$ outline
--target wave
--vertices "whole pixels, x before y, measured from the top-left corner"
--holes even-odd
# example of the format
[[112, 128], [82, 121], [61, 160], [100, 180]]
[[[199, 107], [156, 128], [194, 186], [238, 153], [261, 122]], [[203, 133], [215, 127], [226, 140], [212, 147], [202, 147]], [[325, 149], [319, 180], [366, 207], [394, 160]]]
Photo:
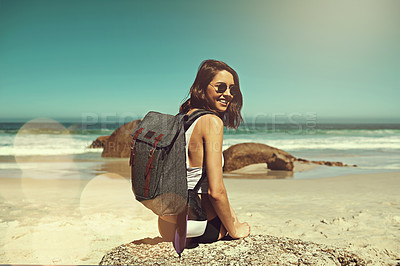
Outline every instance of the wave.
[[[328, 150], [336, 150], [341, 151], [352, 150], [375, 151], [389, 151], [400, 152], [400, 130], [396, 129], [376, 129], [372, 130], [358, 129], [332, 129], [316, 130], [314, 134], [301, 134], [295, 131], [286, 130], [278, 130], [268, 133], [265, 129], [259, 128], [255, 130], [242, 129], [234, 131], [228, 129], [224, 137], [223, 150], [233, 145], [246, 142], [253, 142], [266, 144], [289, 152], [293, 151]], [[87, 129], [75, 127], [74, 129], [65, 127], [58, 124], [44, 127], [40, 127], [36, 125], [24, 126], [23, 130], [12, 134], [2, 134], [10, 128], [0, 130], [0, 155], [49, 155], [80, 154], [96, 152], [101, 152], [102, 149], [88, 149], [87, 147], [98, 137], [104, 135], [110, 135], [114, 129], [102, 128]]]
[[228, 135], [224, 142], [223, 148], [225, 149], [233, 145], [245, 142], [253, 142], [266, 144], [281, 149], [289, 151], [304, 150], [323, 150], [327, 149], [340, 150], [400, 150], [400, 136], [395, 136], [383, 138], [353, 137], [338, 137], [316, 138], [306, 138], [268, 139], [256, 137], [257, 138], [249, 138], [245, 139], [241, 138], [234, 138]]
[[1, 137], [11, 135], [16, 135], [19, 133], [23, 134], [40, 135], [44, 134], [47, 135], [51, 134], [52, 135], [111, 135], [114, 131], [114, 129], [109, 129], [103, 128], [105, 129], [65, 129], [61, 130], [53, 129], [26, 129], [22, 130], [18, 129], [1, 129], [0, 131], [0, 135]]
[[91, 152], [96, 153], [102, 152], [102, 149], [98, 149], [74, 148], [65, 149], [65, 148], [56, 147], [52, 146], [53, 147], [41, 147], [36, 149], [28, 148], [6, 148], [0, 147], [0, 155], [3, 156], [11, 155], [14, 156], [25, 156], [56, 155], [70, 155], [83, 154]]
[[10, 155], [15, 156], [38, 155], [63, 155], [82, 154], [90, 152], [101, 152], [103, 149], [91, 149], [87, 148], [92, 142], [95, 139], [94, 136], [79, 136], [75, 137], [70, 135], [61, 135], [43, 134], [39, 135], [25, 134], [15, 135], [15, 138], [0, 138], [0, 155], [5, 156]]
[[375, 170], [373, 169], [379, 170], [383, 169], [388, 170], [399, 170], [400, 168], [400, 164], [390, 164], [386, 165], [370, 166], [364, 166], [360, 168], [365, 169], [366, 169]]
[[315, 134], [319, 135], [348, 136], [371, 136], [375, 137], [388, 136], [396, 136], [400, 135], [400, 130], [396, 129], [378, 129], [374, 130], [358, 129], [354, 129], [350, 130], [346, 129], [338, 130], [340, 129], [335, 129], [333, 130], [317, 130], [316, 129]]
[[372, 130], [362, 129], [318, 129], [303, 127], [301, 128], [240, 128], [236, 130], [227, 130], [223, 133], [226, 135], [269, 135], [273, 134], [282, 135], [301, 135], [324, 136], [362, 136], [375, 137], [396, 136], [400, 135], [400, 129], [376, 129]]
[[[252, 137], [246, 136], [240, 137], [230, 136], [226, 136], [223, 145], [224, 150], [235, 144], [250, 142], [261, 143], [290, 152], [296, 151], [319, 150], [332, 150], [347, 151], [351, 150], [378, 151], [382, 152], [387, 151], [400, 151], [400, 137], [373, 138], [361, 137], [341, 137], [319, 138], [292, 138], [268, 139], [258, 136]], [[43, 134], [41, 135], [18, 135], [14, 137], [9, 136], [0, 138], [0, 155], [11, 155], [15, 156], [22, 155], [53, 155], [82, 154], [90, 152], [101, 152], [103, 149], [91, 149], [87, 148], [98, 135], [81, 135], [77, 136], [69, 135], [59, 135]]]

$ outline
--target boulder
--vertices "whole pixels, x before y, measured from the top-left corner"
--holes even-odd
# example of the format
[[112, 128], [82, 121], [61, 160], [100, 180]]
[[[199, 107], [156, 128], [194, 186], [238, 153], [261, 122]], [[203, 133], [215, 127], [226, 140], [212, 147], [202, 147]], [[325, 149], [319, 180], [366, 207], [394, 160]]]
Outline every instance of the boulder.
[[97, 139], [92, 142], [92, 144], [87, 148], [104, 148], [105, 145], [107, 141], [110, 137], [110, 136], [106, 135], [108, 136], [101, 136], [97, 138]]
[[242, 144], [237, 144], [230, 147], [223, 152], [224, 157], [225, 161], [224, 166], [224, 172], [229, 172], [246, 166], [252, 164], [263, 163], [267, 163], [267, 167], [272, 170], [280, 170], [293, 171], [295, 157], [284, 151], [264, 144], [258, 143], [240, 143]]
[[358, 255], [348, 251], [342, 248], [284, 237], [278, 237], [267, 235], [252, 235], [243, 239], [233, 240], [229, 241], [225, 240], [207, 244], [200, 244], [196, 247], [188, 248], [184, 251], [181, 258], [175, 253], [172, 243], [163, 241], [161, 238], [148, 238], [134, 241], [114, 248], [107, 252], [102, 258], [99, 265], [366, 265], [365, 260]]
[[122, 158], [129, 157], [130, 153], [130, 143], [132, 138], [131, 135], [133, 131], [141, 121], [140, 118], [139, 120], [135, 120], [127, 123], [123, 125], [113, 132], [104, 145], [104, 149], [102, 153], [102, 157], [117, 157]]

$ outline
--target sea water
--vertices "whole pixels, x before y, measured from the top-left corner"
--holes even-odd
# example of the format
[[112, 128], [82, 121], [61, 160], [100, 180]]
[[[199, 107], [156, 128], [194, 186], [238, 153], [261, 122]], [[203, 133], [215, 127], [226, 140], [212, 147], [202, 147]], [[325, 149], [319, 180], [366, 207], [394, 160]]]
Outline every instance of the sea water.
[[[261, 143], [284, 150], [296, 157], [311, 160], [338, 161], [359, 167], [354, 168], [344, 167], [336, 167], [334, 172], [326, 170], [311, 171], [306, 174], [299, 173], [294, 177], [319, 177], [355, 173], [366, 173], [394, 171], [400, 171], [400, 124], [364, 124], [316, 123], [311, 126], [306, 124], [279, 124], [256, 123], [252, 124], [244, 124], [236, 130], [225, 129], [223, 146], [224, 150], [235, 144], [252, 142]], [[121, 125], [117, 123], [99, 124], [63, 123], [52, 120], [44, 120], [25, 123], [9, 122], [0, 124], [0, 170], [11, 169], [16, 167], [12, 159], [21, 156], [71, 156], [75, 159], [82, 160], [102, 160], [101, 155], [102, 149], [87, 148], [98, 136], [109, 135]]]
[[233, 130], [224, 135], [224, 149], [232, 145], [243, 142], [253, 142], [266, 144], [283, 150], [298, 158], [310, 160], [340, 162], [350, 165], [357, 165], [357, 167], [320, 167], [315, 170], [304, 173], [295, 173], [295, 178], [304, 178], [325, 177], [352, 174], [372, 173], [383, 172], [394, 172], [400, 170], [400, 124], [368, 124], [364, 123], [360, 124], [348, 123], [319, 123], [312, 126], [305, 124], [256, 124], [244, 126], [237, 130]]

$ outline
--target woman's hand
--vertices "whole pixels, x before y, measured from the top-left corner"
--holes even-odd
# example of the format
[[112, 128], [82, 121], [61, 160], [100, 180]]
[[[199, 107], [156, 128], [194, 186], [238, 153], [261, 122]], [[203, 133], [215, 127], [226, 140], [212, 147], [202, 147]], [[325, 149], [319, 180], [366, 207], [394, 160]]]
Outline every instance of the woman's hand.
[[236, 225], [235, 226], [236, 232], [232, 235], [230, 234], [231, 237], [236, 239], [238, 238], [242, 238], [246, 237], [250, 235], [250, 227], [247, 222], [242, 223], [238, 222], [234, 224]]
[[250, 227], [246, 222], [242, 223], [239, 222], [235, 213], [232, 207], [230, 205], [231, 214], [234, 220], [233, 220], [236, 233], [230, 236], [234, 238], [240, 238], [247, 237], [250, 233]]

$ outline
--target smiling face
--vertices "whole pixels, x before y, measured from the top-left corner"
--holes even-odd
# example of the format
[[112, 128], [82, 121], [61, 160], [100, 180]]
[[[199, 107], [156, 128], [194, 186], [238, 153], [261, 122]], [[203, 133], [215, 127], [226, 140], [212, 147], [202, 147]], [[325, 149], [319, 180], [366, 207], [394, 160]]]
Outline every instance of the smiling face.
[[[234, 79], [232, 74], [226, 70], [222, 70], [217, 73], [212, 80], [209, 85], [208, 83], [206, 97], [209, 107], [219, 113], [222, 113], [226, 111], [230, 103], [233, 99], [232, 93], [230, 88], [234, 85]], [[223, 84], [223, 83], [227, 85], [228, 88], [222, 93], [218, 93], [217, 90], [219, 85]]]

